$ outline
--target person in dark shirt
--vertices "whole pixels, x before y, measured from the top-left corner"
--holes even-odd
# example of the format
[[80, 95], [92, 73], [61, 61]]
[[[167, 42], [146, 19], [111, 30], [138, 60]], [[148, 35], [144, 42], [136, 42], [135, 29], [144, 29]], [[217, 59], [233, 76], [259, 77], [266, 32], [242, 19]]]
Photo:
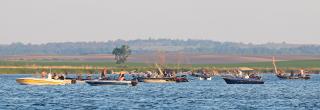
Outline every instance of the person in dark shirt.
[[101, 73], [101, 79], [103, 80], [107, 80], [107, 68], [104, 68]]
[[118, 79], [120, 81], [126, 80], [125, 79], [125, 74], [122, 72], [120, 72]]

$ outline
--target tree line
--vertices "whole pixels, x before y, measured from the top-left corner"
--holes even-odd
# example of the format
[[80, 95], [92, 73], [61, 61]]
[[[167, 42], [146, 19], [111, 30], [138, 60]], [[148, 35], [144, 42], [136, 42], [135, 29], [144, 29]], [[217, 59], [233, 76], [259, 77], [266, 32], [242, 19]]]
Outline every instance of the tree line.
[[32, 44], [14, 43], [7, 45], [0, 45], [0, 55], [15, 55], [38, 54], [63, 55], [75, 55], [98, 54], [112, 54], [114, 48], [119, 47], [123, 45], [128, 45], [131, 49], [133, 54], [145, 53], [159, 51], [157, 50], [173, 52], [176, 51], [180, 51], [188, 53], [208, 53], [223, 54], [246, 55], [320, 55], [320, 45], [303, 45], [297, 44], [277, 43], [255, 44], [248, 43], [226, 42], [221, 42], [209, 40], [198, 40], [190, 39], [186, 40], [172, 39], [137, 39], [135, 40], [113, 40], [102, 42], [70, 42], [56, 43], [36, 44]]

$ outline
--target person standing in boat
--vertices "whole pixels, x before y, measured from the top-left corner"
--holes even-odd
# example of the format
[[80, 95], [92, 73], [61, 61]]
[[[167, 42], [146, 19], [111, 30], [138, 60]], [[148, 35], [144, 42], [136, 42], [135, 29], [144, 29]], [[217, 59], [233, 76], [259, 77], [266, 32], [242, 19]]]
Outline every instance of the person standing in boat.
[[294, 71], [292, 69], [290, 75], [291, 77], [295, 76], [294, 73]]
[[62, 73], [61, 72], [58, 76], [60, 77], [57, 79], [61, 80], [65, 80], [64, 74]]
[[107, 80], [107, 68], [104, 68], [102, 72], [101, 73], [101, 79], [103, 80]]
[[118, 79], [120, 81], [121, 81], [125, 80], [125, 76], [124, 72], [120, 72]]
[[239, 77], [243, 77], [243, 72], [239, 69], [237, 70], [238, 72], [237, 76]]
[[52, 79], [52, 74], [50, 73], [48, 73], [48, 78], [46, 79]]
[[250, 78], [248, 74], [245, 74], [244, 77], [245, 79], [249, 79]]
[[58, 73], [53, 73], [53, 79], [57, 80], [59, 77], [57, 74]]
[[87, 80], [91, 80], [92, 78], [92, 72], [90, 70], [87, 75]]
[[302, 69], [300, 69], [300, 73], [299, 76], [304, 76], [304, 70]]
[[77, 73], [77, 80], [82, 80], [82, 73]]
[[41, 78], [45, 79], [47, 74], [46, 71], [42, 71], [41, 76]]
[[172, 71], [172, 77], [176, 78], [177, 76], [175, 71]]
[[64, 72], [63, 76], [65, 80], [66, 78], [67, 80], [68, 74], [68, 72]]

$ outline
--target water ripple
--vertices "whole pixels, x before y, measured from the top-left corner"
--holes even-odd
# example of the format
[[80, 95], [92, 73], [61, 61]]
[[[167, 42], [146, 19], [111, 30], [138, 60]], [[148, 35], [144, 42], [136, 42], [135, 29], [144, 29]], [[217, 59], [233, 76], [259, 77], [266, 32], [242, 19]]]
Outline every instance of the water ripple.
[[313, 75], [312, 80], [280, 80], [269, 73], [263, 76], [267, 83], [263, 85], [227, 85], [221, 78], [217, 77], [210, 81], [205, 81], [193, 80], [187, 83], [150, 84], [142, 83], [135, 87], [129, 86], [90, 86], [85, 84], [81, 84], [61, 86], [40, 86], [20, 85], [15, 82], [16, 78], [32, 76], [19, 74], [17, 75], [0, 75], [0, 102], [0, 109], [16, 109], [20, 110], [31, 109], [51, 109], [55, 110], [62, 109], [78, 109], [82, 110], [95, 109], [163, 109], [167, 110], [186, 109], [270, 109], [320, 109], [320, 75]]

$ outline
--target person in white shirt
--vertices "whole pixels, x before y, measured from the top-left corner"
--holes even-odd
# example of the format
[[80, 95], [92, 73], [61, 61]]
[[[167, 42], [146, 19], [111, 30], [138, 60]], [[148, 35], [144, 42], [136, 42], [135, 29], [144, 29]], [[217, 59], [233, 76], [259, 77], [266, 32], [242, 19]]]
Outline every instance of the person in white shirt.
[[50, 73], [48, 73], [48, 79], [52, 79], [52, 74]]

